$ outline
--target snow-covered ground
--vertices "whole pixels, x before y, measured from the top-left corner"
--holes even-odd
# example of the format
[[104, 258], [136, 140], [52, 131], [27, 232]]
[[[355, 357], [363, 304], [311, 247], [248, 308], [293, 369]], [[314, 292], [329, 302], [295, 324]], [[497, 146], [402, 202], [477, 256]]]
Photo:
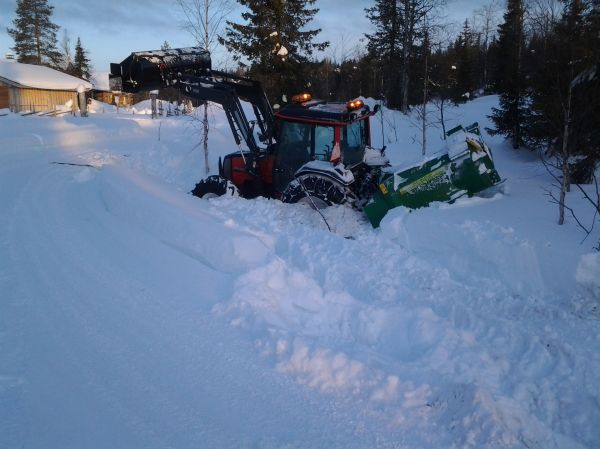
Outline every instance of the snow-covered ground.
[[[159, 119], [96, 104], [90, 118], [0, 116], [0, 448], [494, 448], [600, 448], [600, 253], [593, 251], [598, 235], [581, 243], [584, 235], [570, 219], [565, 226], [556, 226], [557, 210], [545, 194], [552, 181], [534, 154], [510, 149], [499, 137], [484, 137], [493, 150], [498, 171], [507, 179], [499, 193], [415, 211], [392, 210], [375, 231], [360, 213], [341, 206], [324, 210], [333, 233], [313, 209], [266, 199], [219, 198], [201, 201], [187, 193], [205, 173], [198, 124], [186, 116]], [[373, 121], [373, 144], [380, 147], [384, 138], [392, 162], [400, 164], [419, 159], [418, 130], [401, 113], [384, 112], [385, 138], [378, 117]], [[218, 157], [236, 149], [224, 116], [214, 107], [211, 124], [210, 167], [215, 172]], [[449, 127], [478, 120], [483, 126], [497, 97], [483, 97], [447, 112]], [[583, 220], [592, 216], [575, 189], [567, 197]], [[440, 147], [440, 130], [429, 129], [431, 148]]]

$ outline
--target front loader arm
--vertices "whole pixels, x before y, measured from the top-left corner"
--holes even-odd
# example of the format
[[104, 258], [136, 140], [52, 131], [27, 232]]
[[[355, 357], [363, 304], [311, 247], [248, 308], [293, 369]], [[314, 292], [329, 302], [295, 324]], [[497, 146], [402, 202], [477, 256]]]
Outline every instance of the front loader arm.
[[260, 82], [224, 72], [212, 71], [211, 75], [221, 83], [225, 84], [234, 90], [239, 97], [252, 105], [260, 130], [263, 136], [263, 140], [267, 140], [270, 142], [276, 133], [276, 125], [275, 118], [272, 107]]
[[260, 150], [254, 138], [251, 125], [244, 112], [238, 96], [234, 90], [229, 86], [219, 82], [211, 77], [203, 76], [180, 75], [174, 85], [180, 89], [182, 93], [190, 97], [219, 104], [223, 107], [235, 140], [238, 146], [243, 139], [252, 153], [258, 154]]

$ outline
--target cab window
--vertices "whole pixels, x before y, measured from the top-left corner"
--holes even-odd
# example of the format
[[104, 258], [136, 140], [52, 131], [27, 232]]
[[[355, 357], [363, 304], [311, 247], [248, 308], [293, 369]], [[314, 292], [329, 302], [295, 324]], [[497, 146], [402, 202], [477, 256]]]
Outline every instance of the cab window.
[[334, 128], [326, 126], [315, 126], [314, 151], [314, 159], [317, 160], [329, 161], [333, 147], [334, 143]]
[[295, 173], [299, 168], [310, 160], [311, 156], [312, 125], [295, 122], [282, 122], [275, 165], [274, 180], [275, 188], [281, 190], [293, 179]]
[[366, 140], [365, 120], [360, 120], [342, 128], [341, 139], [342, 158], [345, 165], [355, 165], [359, 163], [363, 160]]

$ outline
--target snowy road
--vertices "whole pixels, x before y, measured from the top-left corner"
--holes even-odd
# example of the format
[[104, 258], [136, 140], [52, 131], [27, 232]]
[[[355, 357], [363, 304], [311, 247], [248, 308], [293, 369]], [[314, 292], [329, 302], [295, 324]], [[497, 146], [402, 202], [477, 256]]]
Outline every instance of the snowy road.
[[[130, 171], [107, 166], [97, 169], [49, 164], [54, 160], [68, 160], [68, 154], [46, 148], [3, 148], [0, 169], [0, 189], [3, 199], [0, 205], [2, 310], [0, 324], [0, 447], [54, 448], [279, 447], [374, 447], [378, 427], [347, 401], [341, 404], [330, 397], [312, 397], [292, 380], [272, 370], [253, 348], [252, 342], [241, 340], [235, 330], [209, 313], [211, 305], [231, 294], [234, 275], [217, 270], [135, 225], [134, 214], [155, 213], [130, 203], [115, 206], [111, 201], [116, 197], [129, 200], [145, 194]], [[161, 198], [153, 198], [153, 204], [169, 214], [169, 201], [179, 193], [166, 188]], [[190, 197], [183, 199], [189, 209], [198, 206]]]

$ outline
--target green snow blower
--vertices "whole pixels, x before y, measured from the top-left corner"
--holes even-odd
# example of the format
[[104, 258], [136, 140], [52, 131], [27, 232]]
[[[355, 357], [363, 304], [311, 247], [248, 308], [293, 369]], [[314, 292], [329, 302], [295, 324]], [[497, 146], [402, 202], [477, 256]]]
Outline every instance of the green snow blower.
[[415, 209], [427, 206], [433, 202], [452, 202], [464, 195], [471, 196], [502, 181], [494, 166], [491, 151], [482, 140], [478, 123], [474, 123], [466, 128], [459, 126], [447, 132], [446, 153], [430, 159], [418, 166], [397, 170], [384, 170], [380, 179], [379, 187], [371, 200], [364, 208], [365, 213], [374, 227], [378, 227], [382, 219], [390, 209], [400, 206]]

